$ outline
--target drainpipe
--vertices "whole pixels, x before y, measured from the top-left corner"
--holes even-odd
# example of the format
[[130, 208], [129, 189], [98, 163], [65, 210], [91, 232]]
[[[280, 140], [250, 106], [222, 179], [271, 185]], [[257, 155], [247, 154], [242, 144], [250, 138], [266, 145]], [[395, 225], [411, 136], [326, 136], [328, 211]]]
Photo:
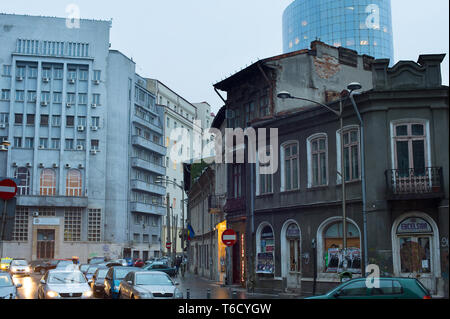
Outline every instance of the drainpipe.
[[[368, 253], [367, 230], [367, 222], [366, 199], [366, 191], [365, 168], [365, 155], [364, 132], [364, 123], [355, 101], [354, 98], [355, 92], [350, 93], [350, 99], [359, 120], [361, 129], [360, 128], [361, 140], [361, 172], [362, 194], [363, 216], [363, 228], [364, 236], [363, 234], [364, 256], [364, 267], [367, 268], [368, 264]], [[363, 273], [365, 277], [367, 275], [365, 269]]]

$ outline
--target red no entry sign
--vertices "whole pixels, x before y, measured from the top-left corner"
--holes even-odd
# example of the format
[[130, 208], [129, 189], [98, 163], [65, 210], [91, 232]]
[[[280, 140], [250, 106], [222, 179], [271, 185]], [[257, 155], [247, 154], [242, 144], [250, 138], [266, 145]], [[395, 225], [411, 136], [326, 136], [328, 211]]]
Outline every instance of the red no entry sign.
[[229, 247], [234, 245], [235, 244], [237, 240], [237, 236], [235, 231], [231, 229], [226, 229], [222, 234], [222, 241], [225, 245]]
[[4, 200], [9, 200], [15, 197], [15, 196], [17, 192], [17, 187], [16, 183], [13, 180], [7, 179], [0, 181], [0, 198]]
[[166, 247], [169, 251], [171, 248], [171, 242], [167, 242], [166, 245]]

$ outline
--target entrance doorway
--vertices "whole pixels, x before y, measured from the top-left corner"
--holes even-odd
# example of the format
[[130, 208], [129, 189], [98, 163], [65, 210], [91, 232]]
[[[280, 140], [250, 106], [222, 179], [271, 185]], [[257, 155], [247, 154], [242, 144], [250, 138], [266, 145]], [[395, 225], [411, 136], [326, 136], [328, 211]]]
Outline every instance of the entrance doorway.
[[53, 259], [54, 257], [55, 239], [55, 230], [48, 230], [38, 229], [37, 232], [37, 259]]
[[[233, 284], [238, 284], [240, 283], [241, 269], [241, 264], [240, 245], [241, 245], [240, 241], [237, 241], [232, 247], [232, 258], [233, 280]], [[237, 231], [237, 238], [239, 238], [239, 234]]]

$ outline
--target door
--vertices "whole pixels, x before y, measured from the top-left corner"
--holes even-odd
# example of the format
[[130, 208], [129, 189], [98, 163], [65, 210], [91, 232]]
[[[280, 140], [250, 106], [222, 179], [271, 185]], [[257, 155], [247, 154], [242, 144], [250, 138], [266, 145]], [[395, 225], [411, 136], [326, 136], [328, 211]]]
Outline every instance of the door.
[[52, 259], [54, 258], [55, 236], [55, 230], [48, 230], [38, 229], [37, 232], [37, 259]]

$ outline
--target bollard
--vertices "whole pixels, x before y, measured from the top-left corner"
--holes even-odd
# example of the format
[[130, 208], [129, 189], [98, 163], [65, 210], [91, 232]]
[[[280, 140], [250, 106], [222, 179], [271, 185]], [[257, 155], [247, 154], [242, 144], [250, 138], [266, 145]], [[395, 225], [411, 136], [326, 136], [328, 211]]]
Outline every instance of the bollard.
[[233, 290], [232, 293], [232, 299], [238, 299], [237, 296], [237, 291]]
[[209, 289], [207, 289], [207, 295], [206, 299], [211, 299], [211, 290]]
[[190, 299], [190, 289], [188, 289], [190, 288], [186, 289], [186, 299]]

